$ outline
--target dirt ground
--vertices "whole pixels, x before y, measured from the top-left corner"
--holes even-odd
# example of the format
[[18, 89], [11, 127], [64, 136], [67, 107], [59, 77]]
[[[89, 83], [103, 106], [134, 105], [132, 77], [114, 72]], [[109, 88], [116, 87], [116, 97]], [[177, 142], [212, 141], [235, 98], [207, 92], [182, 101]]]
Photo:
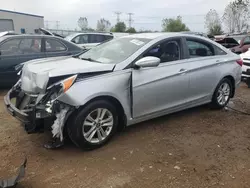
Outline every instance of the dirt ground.
[[[28, 135], [16, 120], [6, 113], [3, 104], [3, 96], [5, 92], [1, 90], [0, 100], [0, 179], [14, 174], [16, 169], [27, 155], [28, 160], [26, 175], [17, 188], [131, 188], [177, 188], [181, 187], [188, 188], [207, 187], [246, 188], [250, 186], [250, 117], [228, 110], [214, 111], [205, 106], [200, 107], [166, 116], [132, 126], [115, 136], [109, 144], [97, 150], [86, 152], [79, 149], [70, 143], [60, 150], [52, 151], [46, 150], [41, 146], [48, 139], [48, 134], [38, 134]], [[250, 90], [242, 83], [233, 101], [236, 108], [250, 113]]]

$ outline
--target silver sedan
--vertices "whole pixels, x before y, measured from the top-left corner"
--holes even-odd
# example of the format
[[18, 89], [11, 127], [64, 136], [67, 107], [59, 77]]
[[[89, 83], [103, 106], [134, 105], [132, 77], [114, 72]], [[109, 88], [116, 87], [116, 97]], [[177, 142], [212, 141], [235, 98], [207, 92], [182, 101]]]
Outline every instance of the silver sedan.
[[[126, 36], [106, 42], [82, 54], [71, 57], [64, 57], [36, 60], [25, 63], [20, 80], [8, 93], [5, 97], [5, 103], [9, 113], [25, 123], [27, 132], [35, 132], [44, 126], [45, 120], [52, 119], [51, 124], [53, 135], [63, 140], [63, 133], [67, 132], [74, 143], [83, 148], [93, 149], [106, 144], [119, 128], [196, 106], [208, 103], [214, 108], [220, 109], [226, 106], [229, 101], [235, 94], [235, 90], [240, 83], [242, 62], [240, 57], [218, 44], [208, 39], [193, 35], [174, 33], [151, 33], [149, 34], [139, 34]], [[17, 99], [15, 104], [11, 103], [13, 97]]]

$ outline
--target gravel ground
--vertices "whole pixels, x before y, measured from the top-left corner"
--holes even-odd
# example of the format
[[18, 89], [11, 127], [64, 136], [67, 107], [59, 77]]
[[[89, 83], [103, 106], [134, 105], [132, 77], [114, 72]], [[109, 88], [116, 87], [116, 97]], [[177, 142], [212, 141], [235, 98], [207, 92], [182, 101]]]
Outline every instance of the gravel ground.
[[[90, 188], [150, 188], [154, 187], [167, 188], [175, 188], [182, 187], [186, 188], [209, 187], [245, 188], [250, 187], [250, 116], [243, 115], [235, 112], [226, 110], [216, 111], [211, 110], [206, 106], [199, 107], [152, 120], [132, 126], [115, 136], [109, 144], [97, 150], [86, 152], [80, 150], [70, 143], [60, 150], [52, 151], [43, 149], [42, 145], [48, 138], [48, 134], [38, 134], [28, 135], [16, 120], [6, 113], [3, 104], [3, 96], [5, 92], [1, 91], [0, 98], [0, 179], [12, 175], [27, 155], [28, 161], [26, 176], [16, 188]], [[236, 108], [250, 113], [250, 90], [243, 83], [237, 92], [232, 105]]]

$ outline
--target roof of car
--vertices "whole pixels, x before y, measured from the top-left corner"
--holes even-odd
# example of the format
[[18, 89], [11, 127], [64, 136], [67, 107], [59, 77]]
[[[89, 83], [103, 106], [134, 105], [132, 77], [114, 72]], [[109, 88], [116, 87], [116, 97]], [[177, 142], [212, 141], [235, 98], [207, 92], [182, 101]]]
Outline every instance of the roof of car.
[[46, 37], [57, 38], [62, 39], [62, 38], [55, 36], [48, 35], [38, 34], [22, 34], [18, 35], [7, 35], [0, 38], [15, 38], [13, 37], [17, 38], [15, 37], [22, 37], [20, 38], [25, 37]]
[[179, 36], [177, 37], [184, 36], [192, 36], [201, 37], [194, 34], [189, 34], [178, 32], [158, 32], [156, 33], [145, 33], [133, 34], [121, 37], [124, 38], [140, 38], [155, 39], [159, 37], [164, 37], [162, 36], [169, 37], [175, 37]]
[[86, 34], [90, 34], [103, 35], [109, 35], [109, 36], [113, 34], [111, 33], [103, 33], [99, 32], [101, 33], [95, 32], [84, 32], [80, 33], [74, 33], [70, 35], [75, 35]]

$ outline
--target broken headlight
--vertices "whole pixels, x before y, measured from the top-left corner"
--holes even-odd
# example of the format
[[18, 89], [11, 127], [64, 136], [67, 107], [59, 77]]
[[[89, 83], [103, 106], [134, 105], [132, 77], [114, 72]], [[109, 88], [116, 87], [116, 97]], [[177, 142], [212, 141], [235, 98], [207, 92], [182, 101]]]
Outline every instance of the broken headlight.
[[54, 84], [47, 89], [48, 91], [49, 89], [50, 95], [50, 99], [52, 100], [56, 100], [61, 94], [66, 92], [74, 83], [77, 77], [77, 75], [74, 75], [72, 76]]
[[48, 91], [47, 95], [46, 96], [44, 101], [45, 103], [45, 109], [48, 113], [52, 113], [53, 110], [52, 110], [54, 102], [56, 101], [59, 96], [67, 91], [74, 83], [77, 77], [77, 75], [74, 75], [72, 76], [54, 84], [47, 89]]

